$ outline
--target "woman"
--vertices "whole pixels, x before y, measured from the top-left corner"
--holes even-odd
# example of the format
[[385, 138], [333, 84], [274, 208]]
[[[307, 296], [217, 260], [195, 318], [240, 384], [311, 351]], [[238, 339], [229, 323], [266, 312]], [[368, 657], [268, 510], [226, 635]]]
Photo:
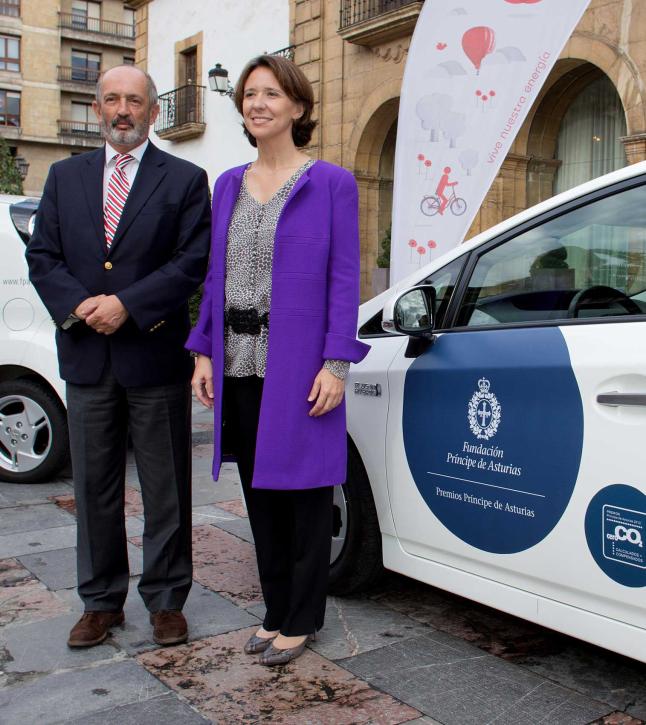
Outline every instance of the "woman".
[[224, 172], [214, 187], [211, 260], [199, 319], [186, 344], [197, 356], [192, 385], [198, 399], [215, 410], [214, 475], [216, 479], [221, 461], [222, 410], [237, 461], [256, 549], [260, 580], [267, 610], [263, 624], [244, 646], [247, 654], [259, 653], [262, 665], [284, 664], [302, 653], [310, 637], [323, 625], [331, 540], [333, 486], [344, 482], [346, 473], [344, 381], [350, 362], [360, 362], [370, 348], [356, 340], [359, 276], [357, 188], [351, 173], [331, 164], [311, 159], [299, 149], [309, 143], [316, 122], [311, 120], [314, 93], [300, 68], [282, 57], [263, 55], [251, 61], [240, 76], [234, 98], [247, 138], [258, 151], [256, 162]]

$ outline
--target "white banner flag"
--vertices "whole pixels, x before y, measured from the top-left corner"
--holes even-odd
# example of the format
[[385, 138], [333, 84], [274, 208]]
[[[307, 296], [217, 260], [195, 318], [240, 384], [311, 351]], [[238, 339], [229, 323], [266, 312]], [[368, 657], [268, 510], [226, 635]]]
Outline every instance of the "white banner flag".
[[427, 0], [420, 14], [411, 43], [401, 91], [395, 166], [391, 260], [391, 283], [395, 283], [439, 255], [462, 242], [515, 137], [561, 51], [587, 7], [590, 0]]

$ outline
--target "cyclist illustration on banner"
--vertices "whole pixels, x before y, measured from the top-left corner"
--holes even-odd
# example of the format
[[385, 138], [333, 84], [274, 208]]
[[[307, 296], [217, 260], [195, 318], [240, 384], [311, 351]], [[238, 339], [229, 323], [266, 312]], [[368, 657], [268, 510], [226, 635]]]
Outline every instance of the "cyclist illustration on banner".
[[[436, 189], [435, 195], [428, 196], [424, 196], [420, 205], [421, 211], [427, 216], [433, 216], [437, 214], [443, 215], [447, 207], [456, 216], [461, 216], [467, 210], [467, 202], [462, 198], [457, 197], [454, 187], [458, 185], [457, 181], [449, 181], [451, 171], [451, 167], [446, 166]], [[444, 194], [448, 186], [451, 189], [449, 198]]]

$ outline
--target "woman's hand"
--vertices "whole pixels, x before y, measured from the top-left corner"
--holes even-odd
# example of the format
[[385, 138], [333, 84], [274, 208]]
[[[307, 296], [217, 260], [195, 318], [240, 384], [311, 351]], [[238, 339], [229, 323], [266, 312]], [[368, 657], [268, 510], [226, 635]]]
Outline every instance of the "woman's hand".
[[192, 388], [199, 401], [207, 408], [213, 408], [213, 372], [211, 359], [207, 355], [199, 354], [196, 359], [195, 366], [195, 370], [191, 382]]
[[343, 399], [345, 386], [344, 381], [339, 379], [327, 369], [322, 368], [315, 378], [313, 386], [308, 397], [308, 402], [312, 402], [316, 401], [309, 413], [310, 417], [317, 417], [325, 414], [337, 407]]

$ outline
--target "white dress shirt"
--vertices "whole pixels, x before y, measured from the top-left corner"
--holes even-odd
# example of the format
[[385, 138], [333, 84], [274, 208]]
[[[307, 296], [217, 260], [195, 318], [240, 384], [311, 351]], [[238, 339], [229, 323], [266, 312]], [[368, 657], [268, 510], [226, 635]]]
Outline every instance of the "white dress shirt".
[[[103, 186], [103, 209], [106, 206], [108, 183], [115, 169], [116, 162], [115, 157], [121, 153], [117, 151], [106, 141], [105, 150], [105, 160]], [[128, 152], [134, 159], [125, 166], [125, 173], [131, 188], [139, 168], [141, 160], [149, 142], [148, 137], [144, 142], [135, 148]]]

